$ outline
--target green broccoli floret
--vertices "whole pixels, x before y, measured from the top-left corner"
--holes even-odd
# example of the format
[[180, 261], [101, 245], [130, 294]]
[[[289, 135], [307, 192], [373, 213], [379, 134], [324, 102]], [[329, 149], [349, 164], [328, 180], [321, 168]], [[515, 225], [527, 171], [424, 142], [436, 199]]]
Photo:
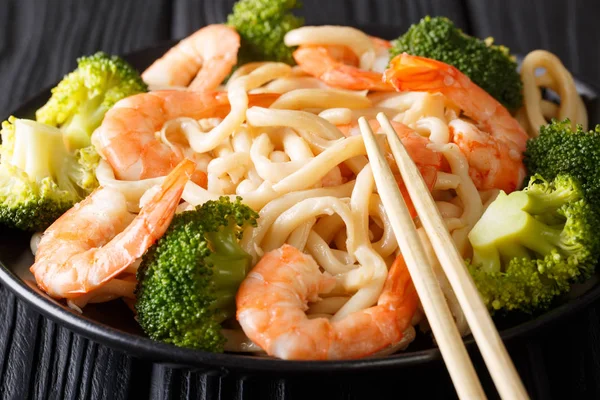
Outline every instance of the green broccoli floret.
[[572, 130], [570, 120], [560, 121], [554, 120], [549, 124], [541, 127], [539, 137], [528, 140], [526, 150], [524, 154], [524, 162], [530, 174], [540, 174], [548, 179], [552, 179], [562, 173], [567, 173], [578, 179], [581, 184], [588, 203], [600, 210], [600, 125], [589, 131], [584, 131], [581, 126], [577, 126], [576, 131]]
[[537, 175], [532, 177], [528, 186], [523, 190], [506, 194], [502, 191], [468, 235], [473, 248], [473, 259], [469, 269], [484, 300], [490, 310], [517, 310], [529, 312], [548, 307], [555, 297], [569, 290], [571, 284], [587, 279], [593, 274], [600, 251], [600, 239], [595, 231], [600, 223], [599, 216], [585, 199], [580, 185], [577, 180], [568, 175], [558, 175], [551, 183]]
[[144, 256], [137, 275], [138, 279], [136, 308], [138, 321], [143, 329], [151, 338], [184, 347], [196, 348], [214, 352], [222, 352], [225, 339], [221, 332], [221, 323], [235, 314], [235, 296], [238, 288], [251, 266], [251, 256], [243, 250], [239, 244], [243, 229], [250, 225], [256, 225], [257, 213], [242, 203], [240, 197], [233, 203], [226, 197], [222, 197], [217, 201], [210, 201], [192, 211], [187, 211], [175, 216], [167, 232]]
[[139, 74], [132, 66], [122, 59], [116, 56], [109, 56], [101, 51], [93, 55], [79, 58], [77, 68], [67, 75], [63, 79], [52, 91], [52, 96], [45, 105], [36, 112], [36, 119], [40, 122], [60, 128], [65, 134], [65, 140], [70, 151], [89, 146], [91, 142], [91, 134], [101, 123], [106, 112], [120, 99], [139, 93], [147, 91], [147, 87]]
[[77, 160], [77, 164], [71, 163], [69, 165], [70, 167], [67, 173], [71, 181], [72, 181], [82, 190], [84, 195], [86, 195], [90, 193], [99, 186], [95, 171], [98, 166], [100, 160], [100, 156], [93, 145], [91, 145], [84, 148], [78, 149], [74, 152], [74, 156]]
[[240, 0], [233, 7], [233, 12], [228, 17], [227, 23], [236, 29], [241, 38], [241, 46], [238, 56], [238, 64], [254, 61], [277, 61], [286, 63], [291, 65], [295, 64], [292, 55], [294, 49], [286, 46], [283, 39], [287, 32], [300, 27], [304, 24], [304, 20], [291, 14], [291, 10], [302, 7], [298, 0]]
[[28, 231], [40, 231], [46, 228], [67, 210], [91, 191], [97, 184], [93, 171], [97, 162], [92, 159], [84, 159], [68, 152], [63, 142], [62, 132], [56, 128], [33, 121], [11, 117], [2, 124], [0, 154], [0, 223]]
[[434, 59], [452, 65], [469, 77], [472, 81], [485, 90], [507, 108], [511, 110], [517, 110], [522, 104], [522, 83], [517, 70], [517, 63], [506, 47], [493, 45], [493, 40], [489, 38], [484, 40], [466, 35], [448, 18], [426, 16], [418, 23], [411, 26], [408, 31], [393, 42], [390, 54], [392, 58], [404, 52], [413, 55]]

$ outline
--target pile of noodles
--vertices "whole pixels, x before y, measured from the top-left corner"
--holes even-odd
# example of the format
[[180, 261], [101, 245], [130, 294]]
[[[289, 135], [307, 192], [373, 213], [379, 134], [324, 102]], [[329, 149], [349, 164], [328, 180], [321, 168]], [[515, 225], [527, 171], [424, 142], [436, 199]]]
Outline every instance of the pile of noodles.
[[[241, 246], [258, 262], [264, 253], [288, 243], [311, 255], [323, 269], [338, 278], [338, 287], [311, 305], [306, 313], [311, 317], [339, 318], [375, 304], [382, 289], [389, 267], [400, 250], [375, 187], [362, 139], [355, 127], [360, 116], [372, 119], [381, 111], [391, 120], [404, 124], [430, 140], [429, 148], [443, 155], [448, 170], [439, 172], [432, 192], [447, 227], [463, 256], [468, 257], [470, 252], [467, 235], [498, 191], [494, 190], [478, 191], [469, 174], [469, 166], [464, 154], [451, 140], [452, 126], [461, 121], [468, 123], [440, 93], [355, 91], [333, 88], [295, 67], [279, 63], [264, 62], [241, 65], [220, 90], [227, 91], [232, 111], [224, 118], [208, 118], [200, 120], [181, 118], [168, 121], [157, 134], [166, 144], [185, 143], [185, 155], [195, 161], [208, 178], [207, 188], [190, 182], [186, 185], [179, 212], [223, 196], [241, 196], [246, 204], [259, 212], [258, 226], [245, 231]], [[525, 57], [521, 71], [524, 88], [525, 105], [515, 116], [531, 135], [551, 118], [569, 118], [587, 128], [587, 114], [570, 74], [556, 56], [538, 49]], [[138, 263], [99, 289], [68, 302], [73, 308], [81, 309], [89, 302], [101, 302], [123, 297], [130, 304], [134, 300], [135, 274]], [[125, 195], [133, 212], [138, 211], [143, 194], [164, 178], [135, 181], [117, 181], [110, 165], [103, 160], [96, 173], [101, 185], [116, 188]], [[319, 44], [348, 47], [371, 69], [381, 71], [389, 59], [389, 54], [371, 54], [355, 44], [370, 41], [364, 33], [352, 29], [352, 35], [330, 35], [319, 39]], [[467, 334], [468, 328], [454, 294], [417, 219], [416, 223], [442, 288], [462, 334]], [[249, 342], [241, 330], [233, 328], [227, 331], [229, 351], [248, 351], [259, 350]], [[268, 108], [248, 107], [248, 93], [277, 93], [282, 95]], [[560, 105], [542, 99], [541, 88], [553, 90], [560, 98]], [[401, 343], [386, 351], [392, 352], [404, 347], [415, 337], [411, 327]], [[315, 40], [309, 28], [304, 28], [305, 41]], [[413, 324], [422, 322], [422, 313], [416, 313]], [[343, 126], [350, 136], [346, 137], [339, 128]]]

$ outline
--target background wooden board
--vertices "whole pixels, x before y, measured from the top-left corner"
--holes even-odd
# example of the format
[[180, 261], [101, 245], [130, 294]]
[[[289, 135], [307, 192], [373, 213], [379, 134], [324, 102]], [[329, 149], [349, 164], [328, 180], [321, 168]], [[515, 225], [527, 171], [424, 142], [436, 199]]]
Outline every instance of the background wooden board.
[[[374, 398], [385, 389], [392, 390], [396, 397], [451, 398], [455, 397], [443, 365], [405, 371], [346, 377], [337, 380], [327, 376], [311, 380], [301, 379], [283, 380], [275, 375], [267, 378], [209, 375], [152, 364], [110, 349], [74, 334], [34, 312], [5, 289], [0, 287], [0, 398], [79, 399], [171, 398], [274, 399], [318, 398], [339, 399]], [[161, 40], [183, 37], [205, 24], [224, 21], [234, 1], [150, 0], [3, 0], [0, 7], [0, 113], [3, 117], [36, 92], [53, 84], [74, 67], [77, 56], [100, 50], [120, 54], [143, 48]], [[594, 0], [575, 1], [459, 0], [305, 0], [302, 12], [309, 24], [380, 24], [397, 28], [399, 33], [426, 14], [449, 16], [468, 32], [483, 36], [492, 36], [519, 54], [537, 48], [545, 48], [557, 53], [574, 73], [587, 81], [600, 87], [600, 32], [596, 26], [600, 8]], [[509, 349], [533, 398], [600, 398], [600, 305], [596, 305], [534, 337], [510, 343]], [[483, 376], [489, 388], [489, 377]]]

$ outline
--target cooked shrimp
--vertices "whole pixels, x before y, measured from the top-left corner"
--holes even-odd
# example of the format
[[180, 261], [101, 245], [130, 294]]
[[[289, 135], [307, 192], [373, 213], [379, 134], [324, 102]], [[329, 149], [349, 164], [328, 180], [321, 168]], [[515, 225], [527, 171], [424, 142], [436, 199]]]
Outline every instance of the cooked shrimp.
[[237, 53], [240, 46], [240, 37], [234, 29], [224, 25], [217, 24], [204, 27], [181, 41], [143, 72], [142, 77], [146, 84], [160, 86], [186, 86], [195, 91], [211, 91], [218, 87], [231, 71], [232, 67], [237, 63]]
[[[373, 70], [363, 70], [358, 67], [359, 58], [344, 46], [310, 45], [306, 44], [299, 47], [293, 54], [294, 58], [300, 67], [307, 73], [316, 77], [331, 86], [354, 90], [366, 90], [391, 91], [395, 89], [388, 83], [383, 81], [381, 73]], [[376, 38], [371, 38], [376, 54], [374, 64], [375, 68], [387, 65], [388, 55], [389, 42]]]
[[338, 321], [331, 321], [325, 318], [308, 319], [305, 313], [309, 302], [318, 300], [319, 295], [331, 291], [335, 285], [335, 278], [320, 269], [314, 260], [290, 245], [284, 246], [265, 255], [243, 281], [236, 296], [237, 318], [247, 336], [270, 355], [285, 359], [323, 360], [332, 359], [351, 359], [367, 356], [399, 342], [403, 337], [403, 332], [409, 328], [418, 303], [418, 298], [403, 258], [399, 256], [390, 269], [382, 292], [376, 306], [352, 313]]
[[469, 163], [469, 175], [478, 190], [495, 189], [501, 189], [508, 193], [518, 189], [523, 182], [526, 172], [520, 157], [514, 156], [515, 151], [510, 146], [494, 137], [483, 132], [472, 124], [457, 118], [448, 124], [453, 137], [453, 142], [457, 144]]
[[468, 77], [452, 66], [436, 60], [410, 55], [404, 53], [394, 58], [390, 63], [390, 68], [385, 71], [384, 76], [385, 80], [393, 85], [398, 91], [412, 91], [439, 92], [463, 111], [465, 115], [476, 121], [481, 127], [483, 131], [488, 132], [498, 140], [507, 143], [515, 152], [514, 157], [520, 157], [525, 148], [528, 136], [516, 119], [512, 117], [508, 110], [489, 94], [471, 81]]
[[[229, 102], [225, 93], [174, 91], [156, 91], [132, 96], [119, 101], [107, 112], [101, 125], [92, 136], [92, 141], [98, 151], [112, 167], [118, 180], [136, 180], [163, 176], [169, 173], [183, 158], [183, 150], [160, 141], [155, 134], [169, 120], [181, 117], [197, 119], [213, 117], [224, 118], [229, 112]], [[249, 94], [249, 104], [254, 105], [269, 106], [279, 95], [273, 94]], [[206, 176], [198, 172], [194, 181], [199, 184], [206, 181]]]
[[195, 168], [194, 163], [184, 159], [167, 177], [157, 193], [144, 206], [135, 218], [128, 212], [125, 196], [115, 189], [100, 187], [84, 200], [69, 210], [51, 225], [45, 232], [39, 244], [34, 263], [30, 269], [34, 276], [38, 285], [51, 296], [57, 298], [73, 298], [98, 288], [123, 271], [146, 251], [167, 229], [175, 212], [184, 188]]

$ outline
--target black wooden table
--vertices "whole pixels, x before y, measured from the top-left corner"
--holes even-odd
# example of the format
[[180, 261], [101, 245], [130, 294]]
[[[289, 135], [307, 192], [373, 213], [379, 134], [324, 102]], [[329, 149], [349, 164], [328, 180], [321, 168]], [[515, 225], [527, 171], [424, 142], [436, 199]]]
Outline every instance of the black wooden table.
[[[341, 378], [329, 377], [284, 379], [276, 374], [268, 377], [207, 375], [197, 371], [179, 370], [153, 364], [110, 349], [71, 332], [42, 317], [0, 285], [0, 398], [80, 399], [170, 398], [231, 399], [331, 399], [388, 398], [384, 390], [390, 390], [395, 398], [454, 398], [455, 394], [443, 365], [407, 370], [349, 376]], [[24, 100], [54, 83], [74, 67], [76, 57], [99, 50], [119, 54], [143, 48], [161, 40], [183, 37], [207, 23], [224, 21], [234, 1], [150, 0], [3, 0], [0, 4], [0, 116], [4, 118]], [[385, 25], [398, 28], [399, 33], [426, 14], [448, 16], [468, 32], [481, 36], [491, 35], [518, 54], [536, 48], [544, 48], [557, 53], [577, 77], [600, 86], [600, 32], [598, 25], [600, 10], [595, 1], [450, 0], [304, 0], [303, 14], [309, 24]], [[531, 337], [508, 343], [508, 348], [533, 399], [600, 398], [600, 303]], [[482, 375], [491, 397], [495, 396], [489, 377]], [[476, 368], [484, 370], [481, 360], [476, 360]]]

